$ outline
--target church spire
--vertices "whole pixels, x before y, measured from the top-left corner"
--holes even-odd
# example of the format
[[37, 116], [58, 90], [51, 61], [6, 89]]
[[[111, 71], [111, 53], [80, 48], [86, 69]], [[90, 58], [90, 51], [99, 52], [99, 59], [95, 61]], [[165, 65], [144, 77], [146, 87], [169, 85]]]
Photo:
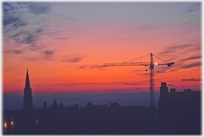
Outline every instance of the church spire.
[[30, 88], [30, 84], [28, 72], [28, 68], [27, 70], [26, 79], [24, 91], [24, 95], [23, 99], [24, 101], [23, 106], [24, 110], [32, 109], [32, 89]]
[[28, 68], [27, 70], [26, 80], [25, 86], [26, 90], [27, 88], [30, 89], [30, 84], [28, 72]]

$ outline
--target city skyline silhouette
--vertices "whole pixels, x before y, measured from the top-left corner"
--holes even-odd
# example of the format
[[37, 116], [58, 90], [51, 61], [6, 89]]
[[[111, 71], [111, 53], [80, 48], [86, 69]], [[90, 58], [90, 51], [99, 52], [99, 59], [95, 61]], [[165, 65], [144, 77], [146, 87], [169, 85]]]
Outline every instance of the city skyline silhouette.
[[64, 106], [63, 102], [58, 104], [55, 98], [51, 106], [47, 107], [47, 102], [43, 102], [42, 109], [35, 108], [32, 102], [33, 98], [28, 71], [27, 69], [23, 100], [23, 110], [3, 110], [3, 134], [15, 134], [19, 135], [26, 134], [30, 135], [39, 134], [75, 134], [79, 135], [94, 134], [104, 135], [131, 134], [144, 135], [167, 134], [192, 134], [194, 135], [201, 134], [201, 99], [200, 92], [195, 92], [190, 89], [185, 89], [184, 92], [176, 92], [175, 88], [170, 89], [170, 93], [165, 82], [161, 82], [160, 95], [158, 103], [158, 110], [156, 106], [146, 107], [148, 106], [120, 106], [117, 101], [109, 104], [103, 102], [103, 105], [94, 105], [90, 102], [87, 103], [85, 107], [79, 107], [79, 104]]

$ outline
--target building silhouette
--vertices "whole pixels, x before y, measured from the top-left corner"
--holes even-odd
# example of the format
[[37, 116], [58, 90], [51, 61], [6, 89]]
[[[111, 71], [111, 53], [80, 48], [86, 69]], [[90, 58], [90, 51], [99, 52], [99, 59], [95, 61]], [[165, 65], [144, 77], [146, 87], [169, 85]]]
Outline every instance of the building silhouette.
[[23, 110], [3, 110], [3, 134], [11, 134], [24, 135], [26, 134], [31, 135], [35, 134], [50, 135], [56, 134], [79, 135], [143, 135], [157, 135], [166, 134], [170, 135], [175, 134], [191, 134], [197, 135], [201, 134], [201, 99], [200, 92], [195, 92], [185, 88], [184, 92], [176, 92], [176, 88], [170, 89], [170, 93], [165, 82], [161, 82], [160, 92], [160, 96], [158, 104], [158, 109], [153, 106], [149, 107], [145, 106], [121, 106], [116, 102], [100, 105], [95, 105], [90, 102], [88, 102], [84, 108], [81, 107], [77, 104], [70, 106], [64, 106], [61, 102], [59, 106], [55, 98], [50, 107], [46, 107], [48, 103], [44, 102], [41, 109], [32, 108], [32, 93], [30, 85], [29, 76], [27, 70], [23, 101]]
[[57, 102], [55, 98], [52, 105], [52, 106], [49, 107], [49, 109], [54, 111], [58, 111], [59, 107]]
[[168, 87], [167, 87], [165, 82], [161, 82], [160, 92], [160, 96], [158, 104], [158, 120], [159, 126], [161, 133], [170, 134], [200, 134], [201, 132], [201, 97], [200, 92], [195, 92], [189, 89], [184, 89], [184, 91], [182, 92], [176, 92], [176, 88], [170, 89], [170, 92], [168, 92]]
[[43, 105], [42, 110], [47, 110], [47, 103], [45, 102], [43, 102]]
[[30, 86], [30, 82], [28, 72], [28, 71], [27, 69], [26, 79], [24, 91], [23, 104], [23, 109], [26, 110], [32, 109], [32, 90]]

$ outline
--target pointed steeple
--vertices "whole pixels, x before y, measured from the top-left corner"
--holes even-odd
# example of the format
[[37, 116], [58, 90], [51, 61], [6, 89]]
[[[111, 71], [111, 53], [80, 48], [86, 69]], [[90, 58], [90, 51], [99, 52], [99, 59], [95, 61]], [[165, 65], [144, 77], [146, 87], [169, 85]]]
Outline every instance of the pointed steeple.
[[30, 84], [28, 72], [28, 68], [27, 70], [26, 79], [24, 91], [24, 97], [23, 98], [24, 102], [23, 106], [24, 110], [27, 110], [32, 109], [32, 89], [30, 88]]
[[27, 70], [26, 81], [25, 85], [25, 89], [30, 88], [30, 84], [28, 72], [28, 68]]
[[49, 108], [54, 111], [58, 111], [58, 107], [59, 108], [57, 103], [55, 99], [54, 100], [54, 101], [51, 107]]
[[58, 105], [55, 98], [54, 97], [54, 101], [52, 105], [53, 108], [58, 108]]

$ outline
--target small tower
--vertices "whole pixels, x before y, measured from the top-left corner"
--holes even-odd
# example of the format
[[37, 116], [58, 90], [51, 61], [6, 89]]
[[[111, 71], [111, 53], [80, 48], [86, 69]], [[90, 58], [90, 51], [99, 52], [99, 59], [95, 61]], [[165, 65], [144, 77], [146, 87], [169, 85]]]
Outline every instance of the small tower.
[[54, 99], [52, 106], [51, 105], [49, 109], [53, 111], [58, 111], [59, 106], [58, 105], [56, 101], [56, 99]]
[[168, 94], [168, 87], [166, 86], [166, 82], [161, 82], [160, 92], [160, 96], [164, 96]]
[[54, 99], [54, 101], [52, 105], [53, 110], [54, 109], [58, 109], [58, 105], [56, 101], [56, 99]]
[[27, 71], [26, 79], [24, 91], [23, 104], [23, 109], [26, 110], [32, 109], [32, 89], [30, 87], [30, 83], [29, 79], [28, 70]]
[[47, 110], [47, 103], [45, 101], [43, 104], [42, 110]]

